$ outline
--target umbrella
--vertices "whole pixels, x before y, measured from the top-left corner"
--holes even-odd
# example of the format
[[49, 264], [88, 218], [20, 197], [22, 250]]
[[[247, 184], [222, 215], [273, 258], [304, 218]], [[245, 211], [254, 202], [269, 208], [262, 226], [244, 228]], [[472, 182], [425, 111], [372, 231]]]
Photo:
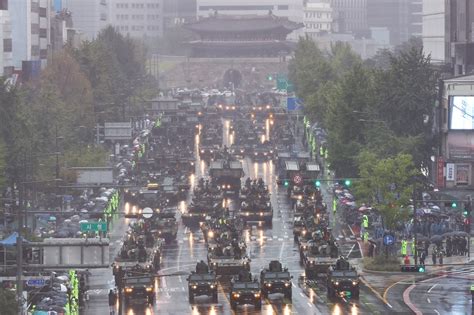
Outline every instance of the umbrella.
[[431, 242], [435, 242], [440, 241], [443, 239], [443, 236], [439, 235], [435, 235], [431, 237], [430, 240]]
[[360, 208], [357, 210], [362, 212], [368, 210], [369, 208], [365, 206], [360, 206], [362, 207], [358, 207]]
[[454, 231], [456, 232], [451, 232], [456, 236], [462, 236], [467, 237], [470, 235], [466, 232], [462, 231]]

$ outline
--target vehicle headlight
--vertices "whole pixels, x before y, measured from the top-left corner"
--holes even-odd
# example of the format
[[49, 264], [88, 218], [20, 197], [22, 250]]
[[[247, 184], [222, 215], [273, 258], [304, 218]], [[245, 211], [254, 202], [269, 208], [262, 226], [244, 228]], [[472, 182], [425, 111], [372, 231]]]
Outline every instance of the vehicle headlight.
[[289, 282], [285, 282], [285, 286], [288, 287], [292, 284]]
[[239, 298], [240, 296], [240, 294], [238, 293], [234, 293], [233, 296], [235, 298]]
[[240, 150], [241, 153], [244, 153], [244, 150]]
[[227, 189], [230, 189], [232, 187], [229, 185], [227, 185]]
[[267, 283], [266, 285], [267, 287], [271, 287], [273, 285], [271, 283]]
[[335, 281], [334, 283], [337, 287], [339, 285], [339, 281]]
[[267, 154], [267, 152], [264, 152], [265, 157]]
[[153, 287], [147, 287], [146, 290], [148, 292], [152, 292], [153, 291]]
[[359, 283], [356, 281], [352, 281], [352, 285], [355, 286]]
[[206, 151], [202, 150], [199, 152], [203, 153]]
[[210, 286], [211, 289], [214, 289], [215, 287], [214, 283], [213, 285], [212, 283]]
[[301, 233], [303, 236], [306, 235], [306, 230], [302, 230], [304, 231], [301, 231]]
[[253, 154], [256, 156], [259, 154], [256, 152]]
[[260, 293], [256, 293], [254, 294], [255, 298], [260, 298]]
[[197, 285], [194, 285], [193, 284], [192, 289], [196, 289], [197, 287]]
[[213, 150], [210, 150], [210, 153], [213, 153]]
[[128, 293], [130, 293], [134, 290], [131, 288], [125, 288], [125, 292]]
[[260, 216], [263, 216], [264, 215], [263, 212], [260, 212]]

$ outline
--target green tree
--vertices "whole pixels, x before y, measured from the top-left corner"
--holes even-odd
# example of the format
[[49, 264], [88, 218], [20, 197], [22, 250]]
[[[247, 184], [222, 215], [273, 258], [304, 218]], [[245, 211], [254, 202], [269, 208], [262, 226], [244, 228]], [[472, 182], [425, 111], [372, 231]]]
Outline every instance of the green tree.
[[430, 164], [429, 159], [432, 153], [432, 149], [434, 142], [432, 134], [433, 115], [436, 97], [436, 89], [437, 75], [430, 64], [430, 56], [426, 57], [421, 49], [412, 46], [408, 51], [401, 51], [398, 56], [391, 56], [391, 66], [389, 70], [382, 73], [379, 80], [378, 91], [379, 106], [377, 106], [378, 116], [385, 117], [390, 128], [398, 138], [413, 137], [419, 139], [417, 146], [412, 148], [414, 153], [415, 164], [421, 167], [425, 167]]
[[16, 300], [15, 292], [7, 289], [0, 288], [0, 309], [2, 310], [2, 314], [7, 315], [13, 315], [17, 314], [18, 308]]
[[412, 186], [413, 178], [419, 174], [410, 154], [398, 154], [395, 156], [382, 159], [372, 152], [364, 150], [358, 155], [357, 160], [360, 180], [355, 183], [354, 188], [356, 198], [361, 201], [371, 205], [379, 210], [381, 214], [386, 228], [391, 229], [395, 228], [398, 222], [402, 222], [407, 219], [410, 214], [408, 211], [408, 206], [413, 193]]
[[327, 102], [328, 110], [325, 123], [328, 133], [327, 145], [330, 153], [329, 160], [332, 169], [336, 171], [337, 176], [349, 177], [357, 175], [357, 167], [356, 158], [359, 152], [366, 143], [365, 132], [363, 124], [359, 119], [361, 118], [361, 113], [368, 111], [374, 101], [374, 82], [372, 73], [360, 64], [357, 64], [337, 82], [328, 93]]

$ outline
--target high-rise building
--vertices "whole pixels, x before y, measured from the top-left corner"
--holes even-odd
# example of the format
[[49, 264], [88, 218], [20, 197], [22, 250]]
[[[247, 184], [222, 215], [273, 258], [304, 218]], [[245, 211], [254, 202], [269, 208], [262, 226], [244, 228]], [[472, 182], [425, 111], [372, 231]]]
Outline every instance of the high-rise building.
[[137, 38], [162, 36], [163, 32], [163, 0], [109, 0], [109, 23], [114, 26], [116, 30], [125, 35], [129, 35]]
[[[81, 33], [83, 38], [89, 40], [95, 38], [102, 29], [109, 24], [108, 13], [110, 0], [62, 0], [61, 8], [70, 11], [72, 16], [72, 22], [77, 31]], [[55, 0], [55, 5], [59, 1]]]
[[0, 76], [7, 75], [12, 72], [12, 47], [11, 26], [11, 22], [9, 13], [8, 8], [8, 0], [0, 0]]
[[446, 24], [448, 30], [446, 40], [449, 44], [450, 48], [450, 62], [453, 67], [455, 75], [461, 75], [470, 73], [474, 73], [474, 2], [471, 0], [448, 0], [447, 15], [447, 20]]
[[333, 31], [333, 10], [328, 0], [313, 0], [305, 4], [303, 21], [304, 25], [304, 31], [307, 36], [314, 39], [321, 36], [321, 35], [329, 33]]
[[164, 30], [172, 28], [176, 26], [195, 21], [197, 12], [196, 7], [196, 0], [163, 0], [164, 9], [163, 7], [164, 23]]
[[474, 2], [467, 0], [423, 0], [423, 43], [425, 52], [431, 54], [431, 58], [435, 62], [448, 64], [452, 66], [453, 74], [456, 75], [468, 74], [474, 72]]
[[334, 10], [334, 14], [340, 33], [352, 33], [356, 34], [361, 33], [368, 33], [367, 20], [367, 0], [331, 0], [331, 6]]
[[393, 45], [398, 45], [409, 40], [412, 36], [421, 36], [422, 30], [422, 1], [418, 0], [367, 0], [367, 19], [368, 27], [386, 27], [390, 33], [390, 43]]
[[8, 8], [10, 14], [12, 35], [12, 50], [13, 66], [17, 69], [22, 69], [23, 79], [28, 79], [39, 74], [40, 70], [46, 66], [50, 47], [51, 2], [47, 0], [26, 0], [24, 1], [9, 1]]
[[446, 26], [446, 0], [423, 0], [422, 31], [422, 38], [424, 51], [431, 55], [432, 62], [444, 64], [449, 56], [449, 48], [447, 43]]

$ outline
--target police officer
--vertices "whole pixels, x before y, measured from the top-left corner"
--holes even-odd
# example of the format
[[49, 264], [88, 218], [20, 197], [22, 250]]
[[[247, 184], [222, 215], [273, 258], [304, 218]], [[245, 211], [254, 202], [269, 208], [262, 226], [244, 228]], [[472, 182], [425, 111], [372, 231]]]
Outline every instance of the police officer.
[[401, 242], [401, 253], [402, 257], [403, 257], [407, 256], [407, 245], [408, 245], [406, 240], [404, 238]]

